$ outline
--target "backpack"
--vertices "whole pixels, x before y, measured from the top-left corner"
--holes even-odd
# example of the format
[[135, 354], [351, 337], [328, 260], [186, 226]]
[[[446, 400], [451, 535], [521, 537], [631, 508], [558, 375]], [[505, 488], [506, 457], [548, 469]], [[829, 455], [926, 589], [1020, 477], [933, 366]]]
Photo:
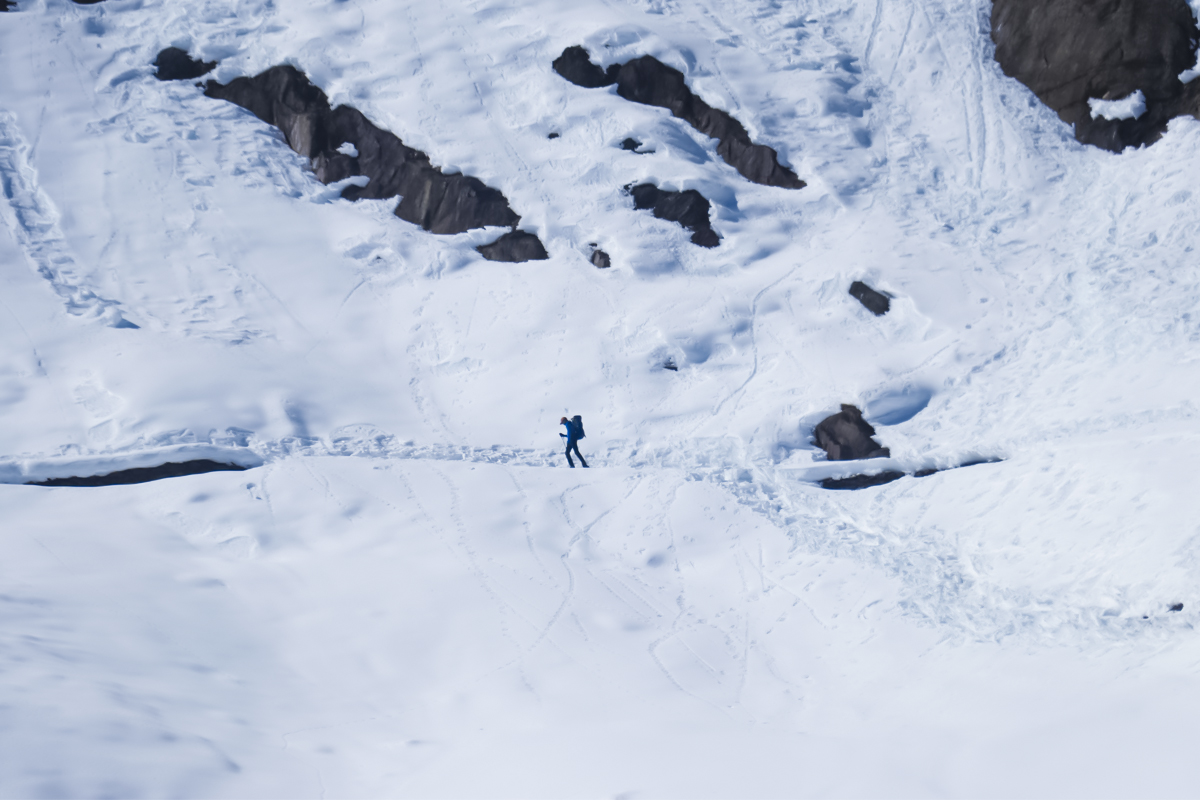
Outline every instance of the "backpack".
[[572, 426], [576, 435], [575, 439], [582, 439], [586, 437], [583, 427], [581, 415], [576, 415], [571, 419]]

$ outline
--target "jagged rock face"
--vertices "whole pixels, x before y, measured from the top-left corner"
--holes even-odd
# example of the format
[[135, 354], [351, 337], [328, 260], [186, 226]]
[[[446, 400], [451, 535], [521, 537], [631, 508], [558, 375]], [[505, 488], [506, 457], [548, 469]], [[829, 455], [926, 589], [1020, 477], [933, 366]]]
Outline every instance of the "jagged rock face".
[[0, 0], [0, 12], [7, 12], [16, 6], [15, 2], [11, 2], [8, 0]]
[[839, 413], [828, 417], [816, 426], [814, 433], [814, 443], [826, 452], [829, 460], [836, 461], [890, 457], [890, 451], [871, 438], [876, 434], [874, 428], [863, 419], [861, 411], [856, 406], [843, 404]]
[[217, 66], [217, 62], [206, 62], [196, 59], [192, 59], [187, 52], [179, 48], [171, 47], [163, 50], [158, 54], [153, 64], [156, 68], [156, 78], [163, 81], [186, 80], [198, 78], [210, 72]]
[[[991, 17], [992, 38], [996, 45], [996, 58], [1006, 74], [1022, 82], [1074, 129], [1077, 140], [1120, 153], [1124, 147], [1150, 144], [1160, 138], [1172, 117], [1200, 112], [1200, 80], [1183, 85], [1177, 76], [1195, 65], [1198, 32], [1194, 16], [1185, 0], [994, 0]], [[1136, 119], [1112, 120], [1092, 117], [1088, 99], [1121, 99], [1140, 89], [1146, 98], [1146, 111]]]
[[693, 232], [691, 239], [693, 243], [708, 248], [717, 247], [721, 239], [711, 227], [709, 220], [710, 202], [695, 190], [676, 192], [662, 190], [652, 184], [646, 183], [627, 188], [639, 210], [650, 209], [655, 217], [677, 223]]
[[867, 309], [877, 316], [881, 316], [887, 313], [890, 308], [890, 301], [889, 297], [873, 289], [861, 281], [855, 281], [850, 285], [849, 294], [859, 301]]
[[594, 266], [600, 269], [607, 269], [611, 267], [611, 257], [604, 251], [596, 248], [591, 255], [590, 261]]
[[524, 231], [514, 230], [505, 234], [493, 243], [476, 248], [486, 260], [506, 262], [521, 262], [547, 259], [548, 255], [543, 245], [537, 236]]
[[748, 180], [764, 185], [797, 189], [806, 185], [793, 171], [779, 164], [776, 151], [769, 147], [752, 143], [744, 126], [724, 111], [713, 109], [689, 89], [682, 73], [649, 56], [643, 56], [621, 65], [611, 65], [605, 72], [591, 62], [586, 51], [580, 45], [568, 48], [552, 65], [563, 78], [586, 88], [605, 86], [615, 82], [619, 96], [634, 102], [664, 108], [706, 135], [718, 139], [717, 153]]
[[[279, 128], [292, 149], [310, 159], [317, 178], [326, 184], [361, 174], [370, 179], [366, 187], [348, 186], [341, 194], [348, 199], [383, 199], [401, 196], [395, 215], [436, 234], [451, 234], [488, 226], [514, 227], [521, 218], [510, 208], [503, 194], [472, 177], [459, 174], [447, 175], [431, 165], [427, 154], [404, 145], [397, 136], [374, 125], [362, 113], [347, 105], [331, 109], [324, 93], [292, 66], [276, 66], [252, 78], [238, 78], [225, 85], [209, 80], [204, 91], [207, 96], [232, 102], [251, 111], [262, 120]], [[534, 234], [519, 232], [520, 247], [509, 243], [482, 254], [541, 253], [534, 258], [546, 258], [545, 251]], [[338, 151], [347, 143], [354, 147], [357, 156]], [[506, 257], [494, 260], [526, 260]]]

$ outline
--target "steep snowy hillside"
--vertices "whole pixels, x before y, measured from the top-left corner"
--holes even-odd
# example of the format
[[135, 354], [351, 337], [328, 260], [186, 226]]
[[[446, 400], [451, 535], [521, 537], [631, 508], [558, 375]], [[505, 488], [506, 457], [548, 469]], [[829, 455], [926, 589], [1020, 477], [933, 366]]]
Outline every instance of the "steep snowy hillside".
[[[1190, 796], [1200, 664], [1200, 501], [1190, 469], [1199, 435], [1200, 274], [1194, 174], [1200, 166], [1200, 121], [1178, 117], [1154, 145], [1117, 154], [1076, 142], [1071, 128], [996, 63], [988, 0], [693, 0], [485, 0], [437, 5], [381, 0], [18, 1], [0, 20], [0, 626], [0, 796], [233, 796]], [[219, 87], [282, 64], [427, 159], [426, 184], [498, 191], [517, 220], [439, 225], [355, 176], [322, 184], [307, 158], [371, 160], [366, 138], [321, 146], [217, 96]], [[828, 461], [813, 431], [846, 403], [862, 410], [887, 458]], [[22, 486], [200, 459], [247, 468], [122, 486]], [[657, 68], [677, 70], [700, 105], [673, 107], [618, 71]], [[480, 254], [512, 227], [538, 238], [549, 258], [508, 263]], [[152, 62], [168, 46], [218, 65], [202, 78], [160, 82]], [[566, 472], [557, 420], [581, 413], [590, 469]], [[576, 45], [601, 77], [589, 89], [551, 66]], [[885, 485], [835, 492], [820, 482], [889, 471], [906, 475]], [[877, 316], [849, 293], [856, 280], [887, 294], [888, 311]], [[695, 214], [663, 210], [694, 192], [709, 203], [709, 238]]]

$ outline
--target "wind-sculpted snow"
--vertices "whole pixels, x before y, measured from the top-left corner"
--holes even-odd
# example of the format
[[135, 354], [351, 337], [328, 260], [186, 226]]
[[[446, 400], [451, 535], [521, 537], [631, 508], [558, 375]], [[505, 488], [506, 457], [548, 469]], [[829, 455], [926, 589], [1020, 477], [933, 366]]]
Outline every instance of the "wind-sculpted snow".
[[[238, 78], [226, 84], [208, 81], [204, 94], [245, 107], [266, 123], [279, 127], [291, 149], [310, 160], [317, 178], [327, 185], [362, 175], [369, 179], [365, 184], [349, 183], [340, 194], [347, 199], [388, 199], [401, 196], [395, 215], [436, 234], [452, 234], [483, 227], [515, 227], [521, 218], [511, 210], [503, 194], [474, 178], [460, 174], [446, 174], [431, 165], [427, 154], [404, 145], [398, 137], [375, 126], [357, 110], [343, 104], [331, 109], [325, 94], [293, 67], [285, 65], [272, 68], [252, 78]], [[513, 231], [520, 234], [479, 251], [488, 259], [505, 261], [521, 261], [547, 257], [535, 234]]]
[[[1171, 119], [1184, 114], [1200, 114], [1200, 83], [1182, 83], [1180, 76], [1195, 65], [1200, 35], [1193, 12], [1185, 0], [1052, 0], [994, 0], [991, 15], [992, 37], [996, 44], [996, 58], [1005, 73], [1021, 81], [1071, 126], [1078, 141], [1119, 152], [1126, 147], [1151, 144], [1161, 137]], [[1141, 113], [1109, 118], [1096, 113], [1094, 100], [1117, 101], [1141, 93], [1143, 100]]]
[[633, 102], [664, 108], [705, 135], [718, 140], [717, 153], [748, 180], [762, 185], [798, 189], [806, 185], [792, 170], [779, 164], [777, 152], [772, 148], [752, 142], [744, 126], [726, 112], [711, 107], [688, 88], [683, 73], [647, 55], [622, 64], [611, 64], [605, 71], [593, 64], [585, 49], [577, 45], [568, 48], [552, 63], [555, 71], [569, 81], [585, 88], [596, 88], [616, 83], [618, 95]]

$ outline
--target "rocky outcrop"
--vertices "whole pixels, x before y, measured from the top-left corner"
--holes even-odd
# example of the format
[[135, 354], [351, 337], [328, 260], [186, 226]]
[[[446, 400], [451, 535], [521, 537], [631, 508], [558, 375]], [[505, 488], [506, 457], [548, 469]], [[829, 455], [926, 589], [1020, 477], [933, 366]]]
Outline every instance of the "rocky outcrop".
[[189, 80], [198, 78], [210, 72], [217, 66], [217, 62], [205, 62], [201, 60], [191, 58], [187, 51], [174, 47], [170, 47], [159, 52], [153, 64], [156, 68], [156, 78], [162, 81]]
[[486, 260], [506, 262], [522, 262], [536, 260], [544, 260], [548, 258], [548, 254], [540, 240], [536, 235], [523, 231], [515, 230], [507, 233], [491, 244], [483, 245], [476, 248]]
[[849, 294], [857, 300], [874, 315], [881, 316], [887, 313], [890, 308], [890, 300], [888, 296], [873, 289], [861, 281], [855, 281], [850, 285]]
[[717, 153], [748, 180], [763, 185], [797, 189], [806, 185], [793, 171], [779, 164], [777, 152], [769, 147], [752, 143], [743, 125], [727, 113], [713, 108], [690, 91], [681, 72], [664, 64], [651, 56], [643, 56], [621, 65], [610, 65], [606, 71], [591, 62], [586, 50], [578, 45], [567, 48], [552, 65], [557, 73], [576, 85], [591, 89], [616, 83], [618, 95], [630, 101], [667, 109], [675, 116], [687, 122], [702, 133], [718, 140]]
[[816, 426], [814, 433], [814, 443], [826, 452], [829, 460], [836, 461], [877, 458], [885, 458], [890, 456], [890, 450], [882, 446], [872, 438], [875, 434], [874, 428], [863, 419], [861, 411], [856, 406], [843, 404], [839, 413], [826, 418]]
[[16, 3], [9, 0], [0, 0], [0, 12], [8, 12], [16, 7]]
[[590, 257], [590, 262], [596, 267], [600, 269], [607, 269], [611, 267], [611, 258], [605, 251], [598, 249], [594, 249]]
[[252, 78], [238, 78], [225, 85], [209, 80], [204, 91], [207, 96], [232, 102], [254, 113], [260, 119], [279, 128], [291, 149], [308, 158], [319, 181], [331, 183], [355, 176], [368, 176], [367, 186], [348, 185], [341, 194], [349, 200], [401, 198], [394, 214], [435, 234], [453, 234], [488, 226], [515, 228], [492, 245], [478, 248], [485, 258], [510, 261], [527, 259], [515, 257], [527, 253], [533, 258], [546, 258], [545, 249], [534, 234], [514, 230], [521, 217], [512, 211], [504, 195], [475, 178], [460, 174], [446, 174], [432, 165], [427, 154], [407, 146], [393, 134], [377, 127], [358, 110], [344, 105], [331, 109], [325, 94], [296, 69], [287, 65], [274, 67]]
[[643, 210], [650, 209], [656, 218], [675, 222], [694, 233], [691, 238], [693, 243], [708, 248], [719, 246], [720, 238], [712, 228], [709, 219], [710, 203], [697, 190], [686, 190], [682, 192], [663, 191], [651, 183], [625, 187], [633, 197], [636, 209]]
[[[991, 15], [992, 38], [996, 45], [996, 58], [1005, 73], [1026, 85], [1063, 120], [1074, 127], [1075, 137], [1082, 142], [1118, 152], [1127, 147], [1152, 143], [1162, 136], [1170, 119], [1185, 114], [1196, 116], [1200, 108], [1200, 80], [1184, 84], [1178, 76], [1196, 64], [1196, 47], [1200, 32], [1186, 0], [994, 0]], [[1113, 119], [1093, 115], [1090, 100], [1119, 100], [1138, 91], [1145, 95], [1145, 111], [1135, 118]]]

